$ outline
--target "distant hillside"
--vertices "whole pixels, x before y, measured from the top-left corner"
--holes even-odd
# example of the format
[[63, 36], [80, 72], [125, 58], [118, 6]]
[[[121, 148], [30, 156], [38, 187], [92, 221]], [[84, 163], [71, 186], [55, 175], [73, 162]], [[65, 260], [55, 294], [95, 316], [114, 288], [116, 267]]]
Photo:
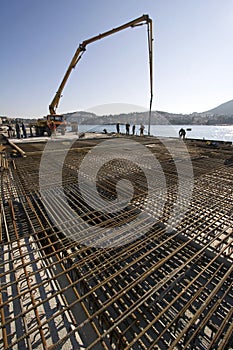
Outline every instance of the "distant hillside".
[[[152, 111], [151, 116], [151, 125], [162, 125], [166, 124], [179, 125], [222, 125], [224, 124], [229, 125], [233, 125], [233, 100], [227, 102], [222, 104], [217, 107], [202, 113], [180, 114], [170, 113], [162, 111]], [[149, 123], [149, 112], [136, 112], [116, 114], [103, 115], [99, 116], [93, 113], [82, 111], [74, 112], [65, 114], [66, 118], [68, 122], [77, 122], [78, 124], [95, 125], [103, 125], [114, 124], [118, 123], [125, 124], [128, 122], [132, 125], [147, 124]]]
[[87, 119], [88, 120], [90, 120], [94, 121], [97, 116], [93, 113], [91, 113], [83, 111], [78, 111], [76, 112], [72, 112], [64, 114], [66, 118], [67, 121], [72, 122], [78, 122], [80, 124], [86, 124]]
[[[98, 116], [93, 113], [89, 113], [80, 111], [80, 112], [67, 113], [65, 116], [68, 122], [72, 122], [76, 121], [78, 124], [95, 125], [106, 125], [119, 123], [122, 124], [126, 124], [128, 121], [131, 125], [148, 124], [149, 122], [149, 112], [137, 112], [114, 114]], [[172, 124], [191, 124], [193, 118], [191, 115], [175, 114], [165, 112], [151, 111], [151, 125], [164, 125], [169, 123]]]
[[202, 113], [203, 114], [208, 114], [225, 115], [233, 115], [233, 100], [231, 100], [229, 101], [224, 103], [212, 109]]

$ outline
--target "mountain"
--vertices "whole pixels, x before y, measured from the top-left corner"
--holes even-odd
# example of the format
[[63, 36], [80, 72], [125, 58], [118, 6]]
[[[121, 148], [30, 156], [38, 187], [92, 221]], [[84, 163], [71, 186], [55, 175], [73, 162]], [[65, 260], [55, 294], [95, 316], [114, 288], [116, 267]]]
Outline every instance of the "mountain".
[[212, 109], [202, 113], [200, 114], [206, 114], [227, 115], [233, 115], [233, 100], [231, 100], [229, 101], [224, 103]]
[[[149, 112], [137, 112], [114, 114], [104, 115], [98, 116], [93, 113], [89, 113], [80, 111], [80, 112], [67, 113], [65, 114], [67, 122], [77, 122], [78, 124], [93, 125], [106, 125], [119, 123], [121, 124], [125, 124], [128, 122], [132, 125], [149, 124]], [[176, 114], [160, 111], [151, 111], [151, 119], [150, 121], [151, 125], [155, 125], [178, 124], [182, 125], [185, 124], [192, 124], [193, 119], [193, 115], [185, 114]]]
[[[163, 125], [167, 124], [178, 125], [233, 125], [233, 100], [232, 100], [217, 106], [217, 107], [202, 113], [182, 114], [171, 113], [162, 111], [151, 111], [151, 125]], [[93, 113], [83, 111], [74, 112], [65, 114], [66, 118], [68, 122], [77, 122], [78, 124], [95, 125], [106, 125], [119, 123], [122, 124], [126, 124], [128, 121], [131, 125], [148, 124], [149, 122], [149, 112], [136, 112], [115, 114], [103, 115], [100, 116]]]

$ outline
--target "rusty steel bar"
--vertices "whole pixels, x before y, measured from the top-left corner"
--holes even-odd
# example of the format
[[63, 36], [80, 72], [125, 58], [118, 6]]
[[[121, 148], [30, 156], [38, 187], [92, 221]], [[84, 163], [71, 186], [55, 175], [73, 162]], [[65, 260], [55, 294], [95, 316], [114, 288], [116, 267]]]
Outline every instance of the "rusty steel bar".
[[16, 219], [14, 210], [11, 199], [10, 201], [9, 199], [10, 209], [11, 211], [14, 228], [15, 233], [18, 247], [17, 248], [19, 252], [22, 265], [24, 272], [25, 277], [27, 282], [29, 293], [30, 291], [30, 296], [33, 307], [33, 308], [38, 325], [38, 327], [43, 345], [44, 350], [47, 350], [46, 340], [41, 324], [41, 322], [39, 314], [36, 303], [35, 298], [32, 292], [31, 291], [31, 284], [29, 275], [27, 270], [25, 267], [25, 260], [23, 256], [22, 255], [22, 249], [19, 237], [18, 230], [16, 224]]

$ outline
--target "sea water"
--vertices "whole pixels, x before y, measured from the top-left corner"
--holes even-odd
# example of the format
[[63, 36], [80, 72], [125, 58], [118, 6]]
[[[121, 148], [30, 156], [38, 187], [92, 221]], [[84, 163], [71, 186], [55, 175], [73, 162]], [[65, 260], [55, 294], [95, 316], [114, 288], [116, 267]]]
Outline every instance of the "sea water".
[[[149, 131], [148, 125], [145, 125], [144, 135], [148, 135], [148, 131], [152, 136], [163, 137], [178, 137], [178, 132], [182, 126], [186, 131], [186, 138], [194, 139], [209, 140], [231, 142], [233, 142], [233, 125], [212, 126], [206, 125], [151, 125]], [[108, 133], [116, 132], [116, 125], [79, 125], [79, 132], [103, 132], [104, 129], [106, 129]], [[136, 125], [135, 131], [135, 135], [140, 135], [140, 125]], [[120, 132], [125, 134], [125, 125], [120, 125]], [[130, 134], [132, 134], [132, 125], [130, 128]]]

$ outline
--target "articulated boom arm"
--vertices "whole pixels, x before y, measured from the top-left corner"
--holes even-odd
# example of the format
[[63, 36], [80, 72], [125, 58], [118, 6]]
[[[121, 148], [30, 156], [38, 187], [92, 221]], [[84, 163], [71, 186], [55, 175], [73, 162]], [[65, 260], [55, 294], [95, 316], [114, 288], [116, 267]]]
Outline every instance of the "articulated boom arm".
[[86, 49], [87, 45], [103, 38], [120, 31], [125, 29], [129, 27], [133, 27], [146, 24], [148, 25], [148, 43], [149, 51], [150, 73], [150, 81], [151, 95], [150, 108], [152, 103], [152, 83], [153, 85], [152, 76], [153, 73], [152, 70], [152, 21], [148, 15], [143, 15], [138, 18], [120, 26], [112, 29], [103, 33], [86, 40], [81, 43], [75, 53], [65, 74], [63, 79], [50, 105], [49, 106], [49, 110], [51, 115], [55, 115], [60, 99], [62, 95], [62, 92], [69, 77], [71, 72], [75, 67], [81, 58]]

